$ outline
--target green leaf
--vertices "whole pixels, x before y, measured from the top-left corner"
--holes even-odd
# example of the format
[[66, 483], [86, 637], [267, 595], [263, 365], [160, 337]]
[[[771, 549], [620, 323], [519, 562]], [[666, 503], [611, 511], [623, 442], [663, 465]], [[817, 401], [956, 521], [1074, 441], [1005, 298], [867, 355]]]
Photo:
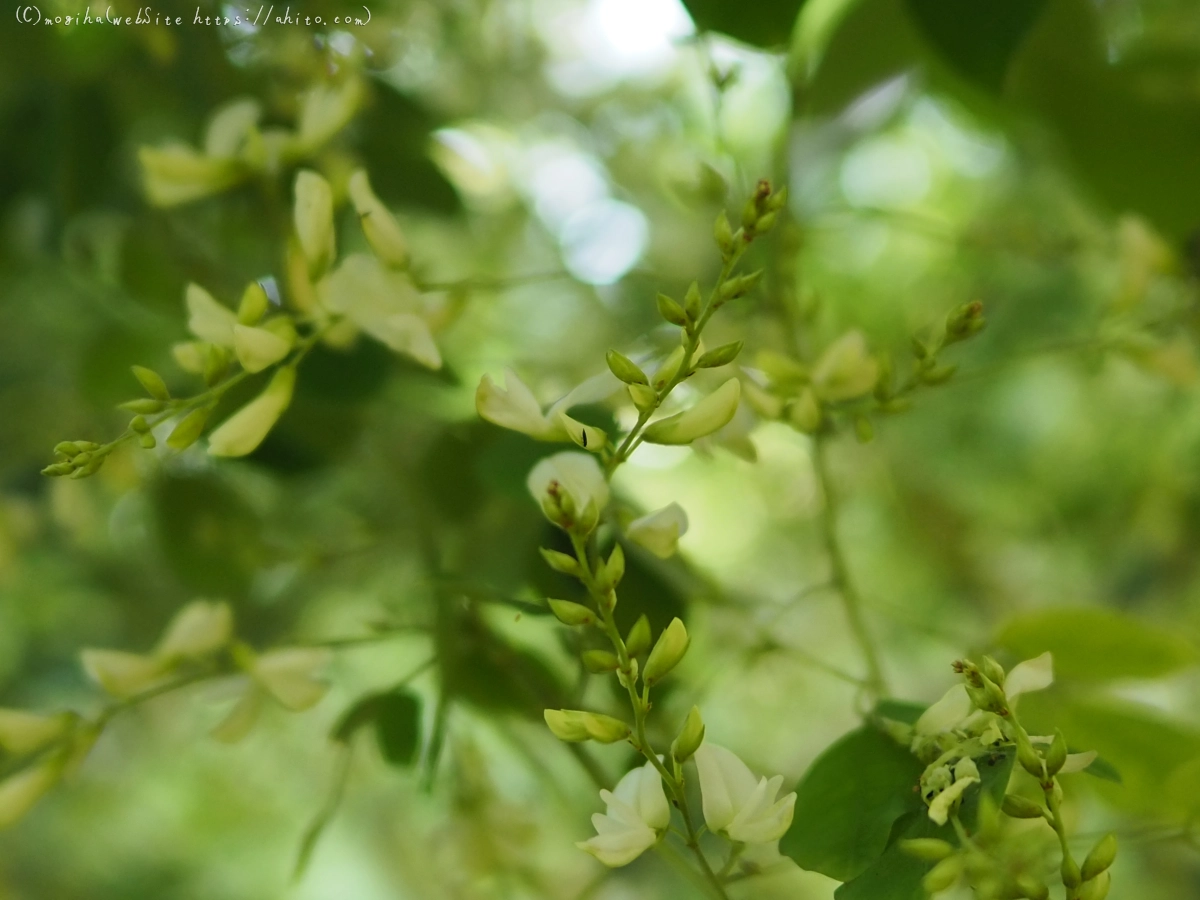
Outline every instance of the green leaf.
[[977, 86], [997, 94], [1003, 85], [1012, 60], [1046, 4], [1046, 0], [1006, 0], [994, 3], [979, 3], [972, 0], [905, 0], [905, 4], [915, 25], [943, 59], [954, 71]]
[[1056, 673], [1064, 678], [1099, 681], [1126, 678], [1151, 678], [1163, 676], [1196, 663], [1198, 654], [1195, 644], [1181, 633], [1152, 625], [1122, 613], [1094, 608], [1054, 609], [1021, 616], [1008, 622], [1001, 630], [995, 642], [1022, 659], [1028, 659], [1047, 651], [1053, 652]]
[[[900, 849], [900, 841], [917, 838], [939, 838], [957, 846], [958, 840], [951, 823], [939, 827], [930, 820], [923, 805], [905, 814], [894, 824], [884, 853], [859, 875], [835, 890], [835, 900], [928, 900], [920, 881], [934, 864], [914, 858]], [[977, 820], [979, 799], [986, 790], [998, 806], [1006, 790], [1013, 765], [1013, 753], [1007, 752], [977, 760], [981, 775], [981, 785], [970, 789], [965, 796], [959, 815], [968, 829], [974, 829]]]
[[810, 813], [796, 816], [790, 829], [780, 842], [780, 850], [802, 867], [845, 882], [856, 877], [883, 853], [894, 823], [899, 816], [924, 805], [915, 789], [924, 767], [908, 750], [871, 725], [865, 725], [838, 740], [814, 762], [797, 787], [797, 807]]
[[732, 0], [684, 0], [684, 4], [699, 31], [717, 31], [748, 44], [763, 47], [777, 47], [786, 45], [790, 40], [792, 29], [804, 0], [754, 0], [748, 3], [739, 3]]
[[378, 696], [374, 722], [377, 742], [383, 758], [395, 766], [409, 766], [414, 762], [420, 749], [421, 737], [421, 719], [422, 705], [420, 697], [405, 688]]

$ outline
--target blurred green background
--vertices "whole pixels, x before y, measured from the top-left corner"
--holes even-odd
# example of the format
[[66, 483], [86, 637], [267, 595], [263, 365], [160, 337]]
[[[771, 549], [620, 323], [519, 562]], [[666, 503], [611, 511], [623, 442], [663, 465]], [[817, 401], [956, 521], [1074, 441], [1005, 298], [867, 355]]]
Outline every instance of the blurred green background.
[[[1053, 648], [1059, 683], [1026, 712], [1117, 766], [1121, 785], [1075, 775], [1071, 815], [1082, 844], [1107, 827], [1123, 840], [1112, 897], [1160, 900], [1200, 896], [1200, 693], [1195, 650], [1200, 611], [1196, 276], [1200, 263], [1200, 6], [1192, 0], [753, 0], [379, 0], [366, 27], [25, 25], [0, 15], [0, 706], [92, 710], [102, 702], [77, 665], [80, 647], [149, 648], [175, 610], [196, 596], [229, 600], [242, 635], [258, 646], [359, 636], [383, 621], [395, 635], [338, 649], [329, 697], [306, 715], [275, 714], [234, 748], [207, 739], [228, 695], [205, 684], [120, 717], [76, 775], [0, 839], [0, 898], [601, 898], [702, 896], [658, 856], [608, 874], [575, 848], [599, 802], [580, 760], [546, 733], [540, 715], [587, 688], [570, 644], [540, 602], [567, 589], [540, 564], [536, 547], [556, 539], [523, 487], [530, 465], [553, 448], [477, 421], [472, 398], [480, 376], [511, 365], [547, 400], [601, 370], [605, 349], [664, 347], [651, 297], [716, 275], [709, 223], [764, 176], [790, 187], [789, 217], [758, 253], [766, 286], [716, 323], [710, 345], [743, 337], [751, 354], [798, 341], [819, 348], [852, 326], [902, 359], [911, 334], [963, 301], [984, 301], [989, 330], [954, 354], [960, 371], [904, 415], [876, 420], [873, 442], [840, 437], [830, 450], [842, 501], [841, 536], [895, 695], [928, 703], [951, 685], [950, 661], [967, 652], [994, 652], [1009, 662]], [[108, 439], [125, 426], [115, 404], [137, 394], [129, 364], [153, 366], [184, 386], [168, 347], [186, 336], [182, 294], [189, 280], [232, 298], [248, 280], [282, 274], [289, 172], [178, 208], [153, 209], [141, 194], [136, 148], [173, 139], [197, 144], [212, 109], [241, 95], [259, 99], [269, 122], [291, 123], [300, 91], [351, 66], [370, 86], [362, 112], [312, 162], [332, 177], [362, 163], [411, 238], [416, 275], [462, 309], [438, 338], [447, 367], [432, 375], [370, 343], [313, 352], [280, 428], [246, 461], [128, 450], [84, 482], [39, 476], [59, 439]], [[693, 523], [674, 561], [632, 556], [619, 614], [686, 618], [695, 645], [660, 709], [668, 723], [699, 702], [711, 737], [792, 783], [820, 751], [856, 723], [858, 654], [831, 592], [809, 439], [784, 424], [748, 422], [758, 459], [645, 446], [616, 481], [625, 502], [647, 510], [678, 500]], [[396, 766], [358, 739], [342, 803], [298, 884], [290, 876], [303, 832], [325, 801], [341, 762], [327, 734], [344, 707], [432, 660], [412, 684], [423, 701], [420, 760]], [[835, 881], [793, 870], [742, 888], [742, 897], [831, 898]], [[611, 779], [630, 761], [624, 750], [600, 747], [591, 764]], [[327, 19], [359, 9], [313, 0], [302, 12]], [[42, 16], [81, 14], [70, 0], [43, 0]]]

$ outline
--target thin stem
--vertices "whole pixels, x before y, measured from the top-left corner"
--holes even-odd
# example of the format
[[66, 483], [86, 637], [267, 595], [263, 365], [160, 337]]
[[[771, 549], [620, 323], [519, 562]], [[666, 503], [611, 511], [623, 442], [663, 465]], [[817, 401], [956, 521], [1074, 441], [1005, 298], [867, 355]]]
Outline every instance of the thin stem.
[[418, 289], [422, 292], [435, 292], [455, 290], [468, 290], [472, 289], [483, 290], [493, 289], [498, 290], [542, 282], [569, 279], [573, 277], [570, 273], [564, 270], [557, 270], [548, 272], [509, 276], [489, 277], [471, 277], [455, 281], [435, 282], [417, 282]]
[[825, 435], [817, 435], [813, 442], [814, 469], [820, 484], [824, 501], [820, 522], [822, 535], [831, 567], [831, 581], [838, 590], [851, 633], [861, 652], [867, 671], [865, 681], [868, 692], [875, 698], [886, 695], [887, 690], [878, 652], [866, 624], [862, 609], [862, 602], [851, 578], [837, 530], [838, 518], [838, 499], [826, 458]]

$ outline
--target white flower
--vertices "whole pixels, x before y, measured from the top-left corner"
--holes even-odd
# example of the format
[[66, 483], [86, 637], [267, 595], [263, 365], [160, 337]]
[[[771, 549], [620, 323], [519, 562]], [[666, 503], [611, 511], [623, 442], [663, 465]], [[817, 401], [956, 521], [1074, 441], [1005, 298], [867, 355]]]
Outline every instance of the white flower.
[[609, 487], [600, 467], [593, 456], [575, 451], [564, 451], [540, 460], [529, 473], [526, 484], [533, 498], [540, 504], [546, 496], [551, 482], [557, 483], [573, 500], [576, 510], [581, 512], [593, 501], [598, 512], [604, 508], [609, 498]]
[[669, 825], [670, 809], [662, 785], [661, 777], [652, 763], [648, 763], [629, 772], [619, 782], [613, 792], [603, 790], [599, 793], [606, 806], [606, 814], [593, 814], [592, 819], [597, 835], [589, 840], [577, 843], [578, 847], [590, 853], [606, 866], [617, 867], [626, 865], [656, 844]]
[[216, 110], [213, 114], [205, 134], [204, 151], [207, 156], [215, 158], [235, 158], [239, 156], [256, 129], [261, 115], [261, 109], [257, 101], [249, 98], [239, 98], [225, 104]]
[[781, 776], [756, 780], [749, 768], [732, 752], [720, 746], [705, 742], [695, 754], [702, 796], [704, 817], [709, 829], [737, 842], [753, 844], [773, 842], [781, 838], [791, 825], [796, 797], [794, 791], [780, 799], [776, 797], [783, 780]]
[[674, 445], [686, 444], [696, 439], [715, 432], [730, 422], [737, 411], [741, 392], [740, 381], [736, 378], [730, 378], [721, 386], [690, 409], [652, 423], [644, 432], [644, 440], [650, 443]]
[[1053, 661], [1051, 652], [1046, 652], [1036, 658], [1019, 663], [1006, 676], [1004, 686], [1005, 693], [1011, 704], [1022, 694], [1042, 690], [1049, 687], [1053, 682]]
[[952, 730], [971, 714], [973, 706], [964, 684], [959, 682], [949, 689], [942, 698], [925, 710], [914, 725], [914, 732], [918, 735], [932, 735]]
[[856, 330], [845, 333], [826, 349], [814, 367], [812, 380], [817, 395], [820, 399], [831, 402], [853, 399], [871, 391], [878, 379], [879, 369], [877, 361], [869, 355], [864, 335]]
[[929, 805], [928, 814], [930, 819], [940, 826], [945, 824], [952, 810], [958, 803], [967, 789], [972, 785], [980, 782], [978, 768], [971, 758], [963, 758], [954, 766], [954, 782], [936, 795]]
[[242, 694], [227, 715], [211, 732], [214, 738], [227, 743], [233, 743], [244, 737], [257, 721], [266, 697], [270, 697], [288, 710], [301, 711], [312, 707], [322, 699], [329, 686], [317, 675], [328, 663], [331, 655], [326, 648], [278, 648], [256, 657], [247, 666], [248, 680]]
[[505, 369], [505, 388], [499, 388], [486, 373], [482, 378], [476, 392], [476, 408], [482, 419], [505, 428], [523, 433], [537, 440], [554, 442], [570, 440], [592, 452], [598, 452], [606, 445], [607, 437], [601, 429], [584, 425], [567, 415], [567, 410], [576, 405], [599, 402], [621, 388], [621, 383], [608, 371], [586, 380], [553, 405], [544, 413], [532, 391], [511, 369]]
[[143, 186], [149, 202], [155, 206], [166, 207], [182, 204], [219, 192], [235, 184], [243, 178], [246, 170], [234, 160], [206, 156], [186, 144], [172, 143], [157, 147], [142, 146], [138, 151], [138, 158], [142, 168]]
[[688, 521], [686, 513], [677, 503], [672, 503], [667, 506], [634, 520], [627, 528], [627, 534], [630, 539], [649, 550], [660, 558], [668, 558], [676, 552], [678, 540], [688, 529]]
[[312, 271], [318, 272], [326, 267], [336, 256], [333, 211], [332, 188], [322, 176], [310, 170], [300, 170], [297, 174], [294, 187], [294, 227], [302, 249]]
[[296, 379], [296, 369], [290, 366], [277, 369], [268, 385], [260, 395], [227, 419], [208, 436], [208, 453], [213, 456], [236, 457], [247, 455], [258, 447], [290, 404]]
[[351, 175], [348, 185], [348, 192], [357, 212], [365, 236], [374, 251], [385, 264], [397, 268], [403, 268], [407, 261], [407, 243], [399, 226], [392, 214], [373, 192], [366, 172], [360, 168]]
[[332, 312], [342, 314], [356, 326], [394, 351], [408, 356], [427, 368], [439, 369], [443, 362], [425, 315], [425, 309], [420, 293], [407, 275], [384, 267], [377, 258], [368, 254], [351, 254], [345, 258], [331, 274], [319, 283], [318, 292], [322, 305]]
[[293, 342], [266, 328], [235, 324], [232, 328], [235, 352], [242, 367], [249, 373], [257, 373], [280, 361], [291, 351]]
[[188, 327], [193, 334], [202, 340], [221, 346], [234, 347], [234, 327], [237, 323], [236, 314], [213, 298], [209, 293], [198, 285], [190, 282], [185, 289], [185, 299], [189, 315]]

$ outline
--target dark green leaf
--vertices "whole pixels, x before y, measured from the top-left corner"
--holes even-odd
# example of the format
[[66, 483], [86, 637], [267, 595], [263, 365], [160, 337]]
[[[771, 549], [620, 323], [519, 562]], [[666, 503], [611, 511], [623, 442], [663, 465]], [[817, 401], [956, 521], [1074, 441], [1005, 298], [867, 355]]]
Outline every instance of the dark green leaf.
[[395, 766], [409, 766], [414, 762], [420, 749], [422, 704], [419, 696], [408, 690], [402, 689], [381, 695], [377, 699], [375, 721], [376, 737], [380, 751], [385, 760]]
[[684, 0], [684, 4], [699, 31], [717, 31], [735, 38], [745, 43], [762, 47], [782, 47], [787, 45], [803, 0], [754, 0], [748, 3], [740, 3], [733, 0]]
[[899, 816], [922, 805], [916, 788], [924, 766], [905, 748], [871, 725], [866, 725], [843, 737], [817, 758], [797, 787], [797, 808], [821, 813], [797, 816], [780, 843], [780, 850], [805, 869], [815, 871], [844, 882], [858, 875], [884, 852], [893, 824]]

